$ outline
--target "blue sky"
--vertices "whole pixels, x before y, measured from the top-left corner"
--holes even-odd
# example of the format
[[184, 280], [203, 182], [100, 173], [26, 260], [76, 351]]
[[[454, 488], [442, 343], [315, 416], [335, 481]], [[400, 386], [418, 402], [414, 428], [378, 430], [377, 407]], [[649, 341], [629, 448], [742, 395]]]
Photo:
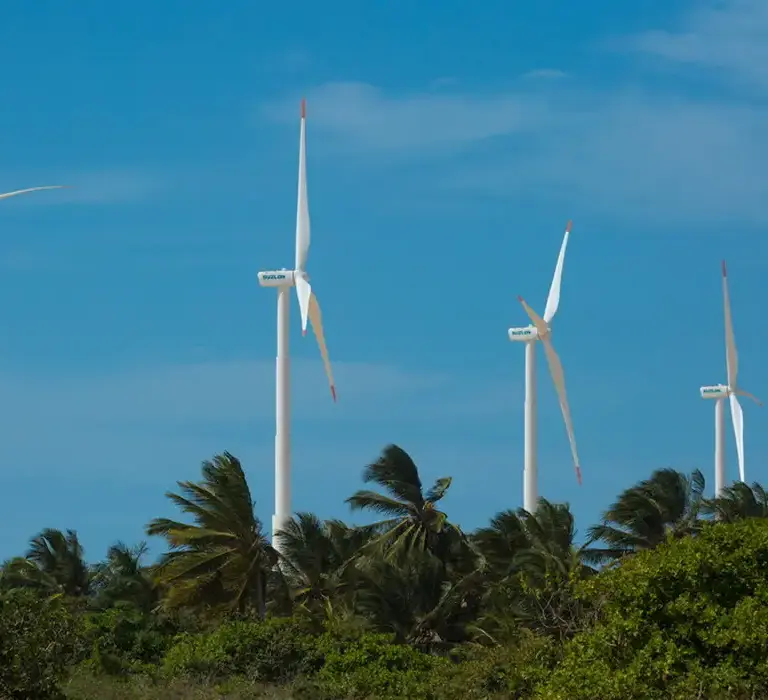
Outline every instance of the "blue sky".
[[[498, 510], [522, 505], [523, 347], [507, 341], [506, 330], [527, 320], [515, 297], [521, 293], [541, 314], [566, 220], [574, 222], [553, 338], [564, 364], [585, 484], [577, 488], [565, 432], [541, 351], [539, 406], [541, 494], [572, 504], [582, 533], [619, 491], [659, 467], [702, 468], [712, 484], [713, 405], [698, 398], [698, 386], [726, 379], [719, 260], [728, 259], [742, 386], [768, 398], [764, 316], [768, 254], [768, 5], [758, 0], [698, 2], [486, 3], [256, 3], [234, 0], [221, 7], [203, 0], [118, 5], [82, 0], [76, 7], [48, 2], [10, 4], [0, 25], [4, 107], [0, 115], [0, 190], [62, 182], [74, 188], [0, 202], [0, 373], [2, 558], [20, 552], [43, 526], [78, 529], [90, 559], [98, 559], [113, 540], [138, 541], [149, 518], [174, 512], [162, 494], [179, 479], [197, 479], [201, 460], [228, 449], [244, 461], [263, 522], [269, 527], [273, 497], [275, 294], [257, 285], [256, 272], [293, 264], [299, 96], [308, 100], [308, 179], [313, 236], [309, 270], [323, 307], [327, 341], [337, 376], [339, 403], [331, 404], [314, 341], [301, 338], [296, 304], [292, 308], [294, 508], [347, 518], [343, 500], [361, 485], [360, 471], [390, 441], [411, 451], [427, 480], [451, 474], [455, 481], [444, 507], [466, 528], [480, 526]], [[765, 480], [768, 446], [765, 410], [744, 402], [748, 480]], [[729, 477], [737, 476], [735, 449], [729, 434]]]

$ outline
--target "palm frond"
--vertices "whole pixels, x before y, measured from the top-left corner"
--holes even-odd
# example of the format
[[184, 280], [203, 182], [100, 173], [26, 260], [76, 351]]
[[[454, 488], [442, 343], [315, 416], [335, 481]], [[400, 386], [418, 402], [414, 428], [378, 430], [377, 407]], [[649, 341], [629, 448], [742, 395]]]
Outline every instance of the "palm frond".
[[390, 517], [397, 516], [402, 517], [406, 517], [412, 514], [408, 504], [396, 500], [388, 496], [369, 490], [360, 490], [347, 499], [345, 503], [349, 504], [352, 510], [369, 510]]

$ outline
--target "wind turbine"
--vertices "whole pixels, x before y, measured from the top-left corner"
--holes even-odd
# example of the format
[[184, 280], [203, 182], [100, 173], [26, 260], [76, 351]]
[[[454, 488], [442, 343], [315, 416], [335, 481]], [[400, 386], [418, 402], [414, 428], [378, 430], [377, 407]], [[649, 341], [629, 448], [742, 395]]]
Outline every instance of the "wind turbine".
[[762, 406], [761, 401], [753, 395], [739, 388], [737, 384], [738, 359], [734, 335], [725, 260], [722, 265], [727, 379], [727, 385], [720, 384], [712, 386], [705, 386], [700, 388], [702, 399], [715, 399], [715, 495], [719, 497], [724, 490], [726, 481], [725, 456], [724, 399], [729, 398], [738, 458], [740, 481], [745, 482], [743, 414], [737, 395], [746, 396]]
[[536, 382], [536, 341], [540, 340], [543, 345], [551, 376], [557, 392], [569, 440], [578, 482], [581, 485], [581, 472], [565, 385], [564, 373], [561, 362], [551, 343], [551, 329], [550, 324], [558, 308], [565, 253], [571, 229], [572, 222], [568, 221], [559, 254], [543, 317], [539, 316], [525, 301], [522, 297], [518, 298], [533, 324], [523, 328], [511, 328], [508, 332], [510, 341], [525, 342], [525, 379], [524, 446], [524, 509], [532, 513], [536, 510], [538, 499], [537, 449]]
[[56, 186], [42, 186], [24, 189], [1, 194], [0, 195], [0, 199], [4, 199], [23, 194], [44, 190], [59, 189], [67, 186], [63, 186], [58, 185]]
[[277, 288], [277, 331], [275, 474], [275, 509], [272, 521], [272, 544], [279, 548], [279, 540], [274, 534], [283, 528], [291, 513], [290, 470], [290, 383], [289, 332], [290, 288], [295, 286], [301, 315], [302, 333], [306, 334], [308, 319], [311, 324], [317, 341], [334, 402], [336, 401], [336, 391], [323, 331], [321, 312], [317, 298], [309, 283], [306, 268], [310, 239], [310, 224], [307, 195], [306, 172], [306, 102], [302, 100], [301, 107], [297, 217], [296, 221], [295, 266], [292, 271], [286, 269], [258, 272], [260, 286]]

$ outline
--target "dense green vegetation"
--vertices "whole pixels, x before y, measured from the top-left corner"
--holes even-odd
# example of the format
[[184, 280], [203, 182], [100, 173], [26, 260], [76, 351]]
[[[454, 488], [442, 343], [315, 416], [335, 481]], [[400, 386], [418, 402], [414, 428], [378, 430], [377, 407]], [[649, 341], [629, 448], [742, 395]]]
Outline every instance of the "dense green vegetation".
[[146, 526], [147, 535], [164, 537], [168, 551], [154, 564], [145, 561], [147, 548], [116, 543], [98, 565], [87, 565], [76, 532], [45, 529], [33, 538], [25, 555], [5, 562], [0, 573], [0, 699], [31, 700], [262, 698], [320, 700], [411, 698], [422, 700], [537, 698], [544, 700], [768, 699], [768, 496], [759, 485], [734, 484], [720, 499], [704, 499], [704, 477], [663, 469], [622, 493], [589, 532], [586, 544], [576, 544], [574, 521], [568, 507], [541, 500], [535, 514], [509, 510], [494, 515], [487, 527], [465, 534], [441, 508], [452, 482], [447, 476], [426, 489], [409, 454], [392, 444], [363, 473], [368, 487], [346, 499], [350, 507], [382, 518], [361, 528], [299, 512], [281, 535], [282, 561], [266, 537], [239, 461], [227, 452], [203, 464], [200, 482], [179, 482], [178, 492], [166, 494], [183, 519], [156, 518]]

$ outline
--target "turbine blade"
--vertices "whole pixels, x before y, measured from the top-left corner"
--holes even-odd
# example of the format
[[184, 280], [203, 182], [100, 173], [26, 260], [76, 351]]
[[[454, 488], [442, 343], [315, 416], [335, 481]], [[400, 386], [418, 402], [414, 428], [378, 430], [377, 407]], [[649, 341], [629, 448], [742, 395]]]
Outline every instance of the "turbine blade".
[[738, 357], [735, 342], [727, 278], [726, 264], [723, 260], [722, 265], [724, 309], [726, 352], [726, 357], [728, 384], [729, 388], [733, 390], [737, 388], [738, 362]]
[[305, 101], [302, 99], [301, 108], [300, 142], [298, 188], [297, 218], [296, 225], [296, 245], [295, 270], [305, 270], [310, 242], [310, 223], [308, 207], [306, 173], [306, 114]]
[[42, 186], [24, 189], [1, 194], [0, 195], [0, 199], [4, 199], [23, 194], [37, 191], [46, 190], [65, 188], [67, 186], [60, 186]]
[[562, 275], [563, 272], [564, 258], [571, 228], [572, 222], [568, 220], [564, 236], [558, 257], [555, 270], [548, 297], [543, 318], [548, 325], [555, 315], [559, 305]]
[[731, 393], [729, 397], [731, 412], [738, 458], [739, 472], [740, 481], [745, 482], [744, 446], [743, 425], [743, 413], [741, 407], [735, 394]]
[[295, 284], [300, 310], [302, 329], [302, 334], [306, 334], [307, 323], [308, 319], [310, 304], [310, 299], [312, 295], [312, 288], [308, 281], [299, 274], [295, 274]]
[[752, 400], [760, 406], [764, 405], [762, 401], [752, 394], [745, 391], [741, 389], [736, 389], [734, 392], [735, 394], [746, 397]]
[[533, 310], [520, 295], [518, 299], [532, 322], [538, 331], [540, 337], [548, 332], [549, 330], [547, 323]]
[[542, 341], [551, 376], [557, 392], [563, 417], [569, 440], [577, 478], [579, 485], [582, 483], [582, 476], [570, 411], [567, 399], [564, 374], [561, 362], [550, 340], [549, 336], [545, 336]]
[[333, 401], [337, 400], [336, 390], [330, 362], [323, 331], [321, 310], [316, 295], [312, 294], [309, 301], [309, 318], [317, 341], [332, 395]]

